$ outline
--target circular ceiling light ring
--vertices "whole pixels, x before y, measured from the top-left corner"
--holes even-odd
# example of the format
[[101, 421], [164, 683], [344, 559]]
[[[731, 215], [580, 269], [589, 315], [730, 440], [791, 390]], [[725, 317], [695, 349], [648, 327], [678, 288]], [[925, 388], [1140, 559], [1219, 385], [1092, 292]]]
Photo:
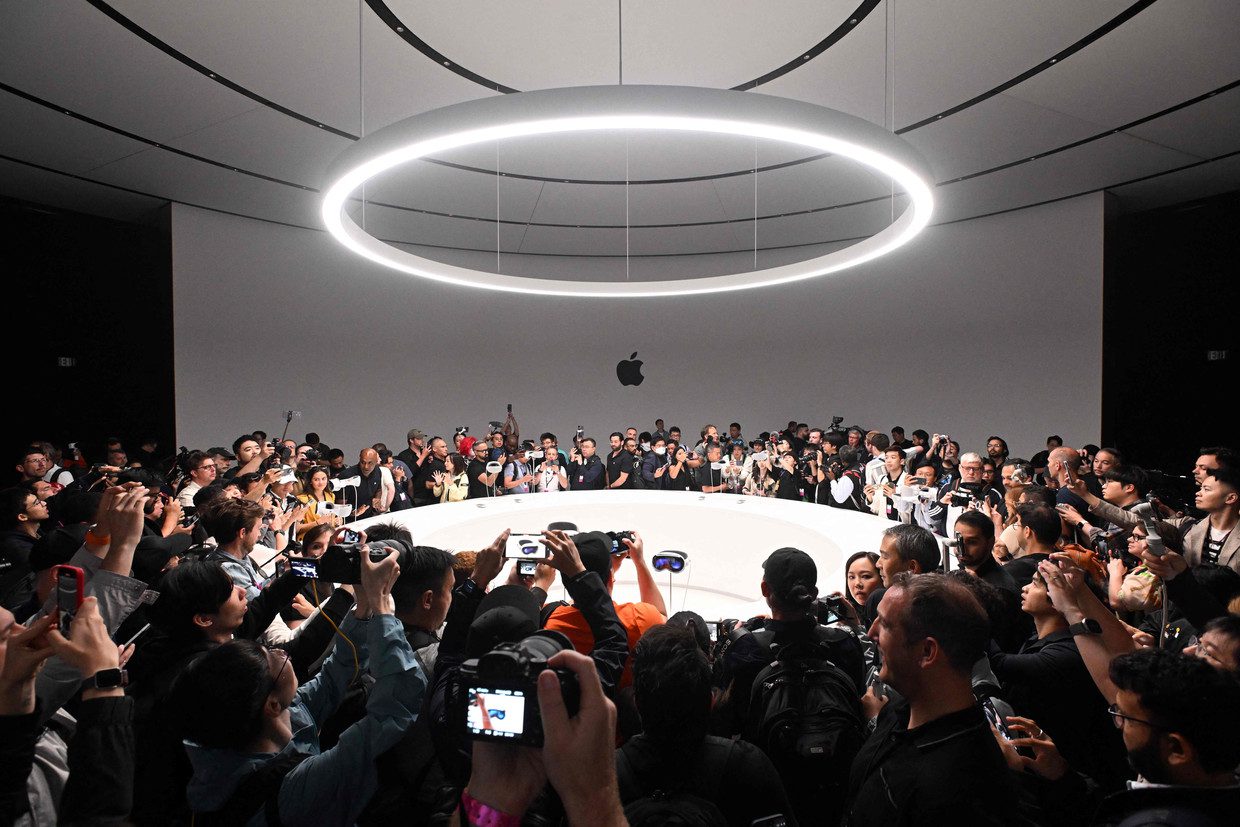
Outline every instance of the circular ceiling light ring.
[[[747, 92], [690, 87], [638, 85], [560, 88], [498, 96], [444, 107], [392, 124], [358, 141], [339, 156], [330, 168], [321, 208], [323, 223], [334, 238], [358, 255], [398, 271], [454, 285], [539, 295], [628, 298], [704, 294], [785, 284], [835, 272], [881, 257], [908, 242], [928, 225], [933, 208], [929, 169], [919, 154], [901, 138], [871, 122], [805, 102]], [[345, 211], [358, 188], [377, 176], [415, 160], [459, 148], [513, 138], [555, 134], [623, 130], [701, 132], [779, 141], [849, 158], [892, 180], [908, 197], [908, 204], [900, 216], [878, 233], [842, 249], [796, 263], [742, 273], [677, 280], [585, 282], [504, 275], [442, 263], [387, 244], [365, 232]]]

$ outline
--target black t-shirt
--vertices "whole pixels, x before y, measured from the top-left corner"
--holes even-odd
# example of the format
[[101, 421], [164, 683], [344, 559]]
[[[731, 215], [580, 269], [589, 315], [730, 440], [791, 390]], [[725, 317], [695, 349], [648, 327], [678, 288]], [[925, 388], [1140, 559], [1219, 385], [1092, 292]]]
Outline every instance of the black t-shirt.
[[446, 467], [443, 461], [429, 454], [416, 476], [413, 488], [413, 500], [415, 505], [420, 505], [437, 501], [431, 489], [426, 487], [427, 482], [432, 481], [436, 471], [446, 474]]
[[[382, 473], [377, 465], [369, 477], [363, 475], [359, 467], [355, 465], [347, 468], [341, 472], [340, 477], [345, 479], [353, 477], [358, 477], [360, 481], [358, 487], [348, 486], [342, 490], [343, 500], [354, 506], [354, 516], [359, 506], [371, 506], [373, 499], [382, 491]], [[368, 510], [361, 518], [373, 516]]]
[[710, 487], [716, 487], [723, 484], [723, 474], [722, 470], [712, 470], [710, 461], [706, 460], [695, 471], [699, 489]]
[[625, 489], [634, 488], [634, 456], [622, 449], [618, 454], [608, 454], [606, 460], [606, 473], [608, 487], [620, 478], [621, 473], [628, 475], [624, 483], [620, 488]]
[[794, 472], [787, 472], [781, 468], [779, 471], [780, 475], [777, 480], [774, 496], [779, 499], [799, 500], [801, 496], [800, 490], [801, 480], [800, 476]]
[[736, 741], [710, 736], [692, 748], [662, 746], [648, 735], [640, 734], [630, 739], [617, 752], [618, 765], [622, 759], [628, 765], [620, 778], [621, 804], [628, 804], [661, 790], [675, 789], [711, 800], [725, 816], [729, 827], [747, 827], [759, 818], [776, 814], [791, 815], [792, 811], [783, 783], [775, 767], [759, 748], [744, 741]]
[[468, 499], [492, 497], [492, 487], [478, 480], [479, 476], [487, 474], [485, 466], [489, 463], [472, 458], [467, 465], [467, 474], [469, 482]]

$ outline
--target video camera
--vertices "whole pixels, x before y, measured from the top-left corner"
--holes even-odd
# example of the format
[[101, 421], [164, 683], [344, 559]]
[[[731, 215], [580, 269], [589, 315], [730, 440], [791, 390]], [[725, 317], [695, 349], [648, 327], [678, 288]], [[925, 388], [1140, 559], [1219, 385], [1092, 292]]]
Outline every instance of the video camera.
[[[541, 630], [517, 642], [499, 644], [479, 658], [467, 660], [461, 665], [457, 686], [457, 719], [468, 735], [476, 739], [499, 739], [524, 746], [541, 747], [543, 743], [543, 729], [537, 693], [537, 680], [540, 673], [548, 668], [547, 661], [558, 652], [573, 649], [572, 642], [561, 632]], [[569, 716], [579, 712], [580, 692], [575, 673], [565, 669], [554, 669]]]
[[[361, 582], [361, 544], [355, 543], [346, 545], [330, 545], [320, 558], [290, 558], [290, 568], [297, 576], [308, 579], [319, 579], [338, 583], [355, 585]], [[371, 561], [375, 563], [383, 561], [393, 549], [399, 554], [409, 552], [408, 548], [401, 540], [375, 540], [367, 543]]]

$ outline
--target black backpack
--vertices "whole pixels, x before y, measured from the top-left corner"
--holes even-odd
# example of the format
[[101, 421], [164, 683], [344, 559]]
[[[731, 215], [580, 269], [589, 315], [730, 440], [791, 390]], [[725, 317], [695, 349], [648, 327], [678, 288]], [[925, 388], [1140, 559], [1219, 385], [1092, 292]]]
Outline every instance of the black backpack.
[[706, 740], [700, 776], [708, 779], [706, 788], [691, 792], [684, 790], [685, 776], [681, 774], [665, 780], [647, 794], [623, 748], [616, 752], [617, 779], [621, 800], [629, 802], [623, 807], [626, 820], [631, 827], [725, 827], [729, 823], [715, 802], [734, 748], [734, 742], [718, 743], [711, 739]]
[[267, 762], [250, 773], [242, 780], [221, 808], [211, 812], [195, 812], [192, 822], [196, 827], [230, 827], [246, 824], [262, 811], [268, 827], [281, 827], [278, 808], [278, 797], [284, 778], [310, 755], [298, 752], [291, 752]]
[[[842, 810], [851, 765], [865, 738], [856, 682], [830, 659], [830, 644], [820, 636], [818, 641], [785, 645], [775, 650], [772, 662], [754, 678], [742, 737], [761, 748], [784, 779], [800, 821], [807, 813], [815, 813], [827, 823]], [[760, 643], [771, 647], [775, 633], [766, 630], [753, 633]]]

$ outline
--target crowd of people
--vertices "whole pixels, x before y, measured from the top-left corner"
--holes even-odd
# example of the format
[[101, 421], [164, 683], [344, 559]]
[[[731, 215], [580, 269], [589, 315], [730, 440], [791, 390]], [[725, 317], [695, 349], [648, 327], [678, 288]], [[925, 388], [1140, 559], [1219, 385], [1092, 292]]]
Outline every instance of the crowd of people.
[[[477, 439], [460, 427], [450, 440], [411, 428], [399, 453], [377, 442], [349, 459], [310, 433], [300, 442], [246, 433], [227, 446], [163, 454], [153, 439], [132, 450], [111, 439], [90, 462], [79, 448], [34, 441], [19, 454], [16, 483], [0, 496], [0, 824], [396, 824], [1006, 825], [1233, 824], [1240, 801], [1240, 459], [1230, 448], [1203, 448], [1182, 479], [1143, 469], [1116, 447], [1068, 446], [1057, 436], [1025, 460], [996, 435], [969, 451], [945, 434], [792, 423], [746, 440], [739, 422], [686, 435], [675, 427], [611, 432], [606, 450], [580, 428], [563, 450], [554, 433], [523, 441], [512, 413]], [[850, 549], [841, 583], [821, 582], [813, 558], [775, 537], [754, 552], [754, 589], [769, 609], [755, 618], [705, 618], [691, 610], [669, 615], [639, 530], [616, 536], [553, 524], [537, 539], [538, 563], [512, 558], [507, 530], [486, 548], [449, 550], [420, 545], [386, 513], [472, 498], [614, 488], [766, 496], [870, 514], [882, 532], [877, 548]], [[641, 599], [617, 604], [611, 593], [618, 573], [631, 567]], [[558, 578], [570, 600], [548, 600]]]

